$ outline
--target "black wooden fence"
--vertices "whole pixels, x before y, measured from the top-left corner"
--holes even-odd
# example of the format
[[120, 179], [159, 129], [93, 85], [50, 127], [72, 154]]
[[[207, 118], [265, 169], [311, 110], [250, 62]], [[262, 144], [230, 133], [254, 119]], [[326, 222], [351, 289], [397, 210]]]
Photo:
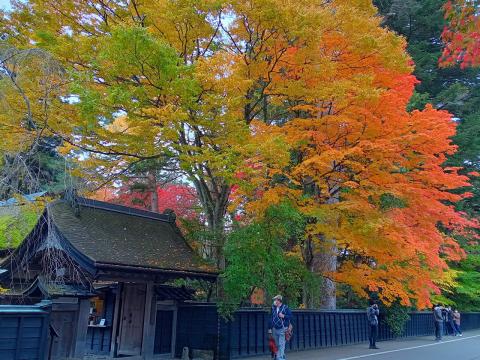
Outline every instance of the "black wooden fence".
[[[233, 321], [226, 322], [218, 315], [215, 305], [184, 305], [179, 308], [177, 330], [176, 354], [180, 356], [182, 349], [186, 346], [191, 349], [212, 350], [218, 355], [217, 359], [224, 359], [241, 358], [268, 354], [268, 341], [267, 334], [268, 314], [265, 310], [249, 309], [243, 309], [236, 312]], [[291, 351], [297, 351], [368, 342], [368, 330], [366, 318], [366, 311], [357, 310], [319, 311], [299, 310], [293, 312], [294, 336], [287, 348]], [[429, 312], [415, 312], [410, 314], [410, 319], [406, 324], [403, 337], [433, 335], [434, 331], [433, 315]], [[480, 313], [464, 313], [462, 317], [462, 326], [463, 330], [480, 329]], [[381, 317], [379, 329], [379, 340], [386, 340], [395, 338]]]
[[47, 359], [48, 351], [48, 336], [50, 309], [50, 304], [46, 303], [35, 305], [0, 305], [0, 360], [21, 360], [25, 359], [34, 360], [42, 360]]

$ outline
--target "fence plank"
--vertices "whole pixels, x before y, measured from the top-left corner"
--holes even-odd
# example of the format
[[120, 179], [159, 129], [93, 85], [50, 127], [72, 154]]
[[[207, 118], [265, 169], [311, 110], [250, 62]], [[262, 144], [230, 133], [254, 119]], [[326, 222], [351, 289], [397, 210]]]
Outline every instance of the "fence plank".
[[0, 359], [5, 360], [18, 360], [22, 359], [43, 360], [46, 358], [45, 347], [47, 340], [47, 330], [49, 322], [49, 316], [51, 308], [48, 304], [43, 303], [38, 305], [0, 305]]

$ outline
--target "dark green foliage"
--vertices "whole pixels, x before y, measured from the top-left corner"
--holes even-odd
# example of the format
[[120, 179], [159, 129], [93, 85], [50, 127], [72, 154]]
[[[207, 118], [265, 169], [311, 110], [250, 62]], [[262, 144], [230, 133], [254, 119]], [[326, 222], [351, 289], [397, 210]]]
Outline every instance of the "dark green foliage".
[[391, 194], [387, 193], [381, 195], [380, 200], [380, 206], [383, 211], [387, 211], [391, 209], [398, 208], [402, 208], [406, 207], [406, 205], [405, 201]]
[[478, 311], [479, 307], [478, 305], [480, 294], [480, 260], [478, 255], [469, 255], [466, 261], [461, 262], [459, 268], [461, 272], [458, 278], [459, 285], [456, 288], [451, 298], [455, 301], [455, 306], [463, 311]]
[[409, 312], [411, 309], [407, 307], [403, 306], [397, 302], [389, 306], [380, 310], [385, 312], [385, 322], [389, 327], [395, 337], [401, 336], [403, 333], [407, 322], [410, 318]]
[[367, 309], [368, 305], [368, 299], [363, 297], [358, 296], [349, 285], [338, 283], [337, 286], [337, 308], [342, 309]]

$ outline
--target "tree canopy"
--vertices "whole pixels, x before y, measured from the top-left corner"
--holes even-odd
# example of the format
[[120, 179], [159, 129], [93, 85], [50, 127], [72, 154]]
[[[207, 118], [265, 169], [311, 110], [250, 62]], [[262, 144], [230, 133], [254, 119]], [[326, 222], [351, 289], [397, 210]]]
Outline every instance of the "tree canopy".
[[[467, 189], [473, 195], [456, 204], [458, 210], [467, 213], [473, 218], [478, 218], [478, 177], [470, 175], [478, 171], [478, 156], [480, 152], [478, 145], [478, 124], [480, 120], [479, 106], [479, 68], [456, 65], [438, 67], [438, 60], [443, 52], [442, 33], [450, 18], [444, 18], [444, 0], [412, 1], [407, 5], [403, 1], [378, 1], [379, 8], [385, 20], [384, 24], [407, 38], [408, 42], [407, 48], [415, 63], [414, 73], [420, 82], [417, 86], [409, 105], [410, 109], [423, 109], [426, 103], [430, 102], [437, 108], [448, 110], [454, 116], [457, 126], [453, 141], [457, 148], [456, 154], [449, 156], [444, 166], [462, 167], [460, 173], [469, 176], [472, 186]], [[454, 285], [450, 282], [443, 288], [443, 295], [439, 301], [453, 303], [463, 309], [476, 309], [480, 306], [478, 289], [476, 285], [478, 278], [478, 244], [470, 237], [461, 237], [456, 238], [468, 255], [464, 261], [449, 263], [454, 271], [451, 278], [456, 280]]]
[[[208, 254], [225, 273], [224, 298], [242, 299], [257, 286], [300, 293], [305, 306], [335, 307], [335, 283], [345, 283], [363, 298], [375, 291], [382, 301], [425, 308], [451, 275], [448, 265], [466, 257], [458, 239], [474, 240], [477, 223], [455, 205], [468, 201], [469, 178], [457, 164], [443, 165], [458, 151], [452, 140], [458, 123], [421, 88], [441, 82], [425, 66], [425, 83], [418, 85], [412, 59], [407, 52], [407, 41], [416, 36], [418, 23], [407, 23], [406, 39], [386, 27], [371, 1], [336, 0], [332, 1], [229, 0], [75, 1], [31, 0], [14, 2], [12, 11], [2, 15], [2, 90], [0, 130], [6, 141], [0, 148], [2, 154], [37, 152], [39, 139], [52, 138], [59, 142], [58, 152], [75, 164], [70, 171], [92, 191], [141, 178], [151, 195], [151, 210], [159, 211], [157, 189], [162, 180], [178, 178], [193, 185], [210, 235]], [[389, 8], [397, 12], [394, 21], [404, 25], [410, 11], [425, 11], [414, 0], [411, 7], [394, 1]], [[257, 278], [245, 277], [245, 261], [256, 259]], [[302, 231], [293, 235], [287, 214], [302, 220]], [[449, 100], [456, 97], [462, 83], [437, 94]], [[433, 45], [427, 41], [411, 47], [413, 58]], [[320, 302], [308, 286], [314, 281], [322, 291]], [[430, 66], [433, 54], [417, 59]], [[246, 260], [242, 251], [259, 251]]]

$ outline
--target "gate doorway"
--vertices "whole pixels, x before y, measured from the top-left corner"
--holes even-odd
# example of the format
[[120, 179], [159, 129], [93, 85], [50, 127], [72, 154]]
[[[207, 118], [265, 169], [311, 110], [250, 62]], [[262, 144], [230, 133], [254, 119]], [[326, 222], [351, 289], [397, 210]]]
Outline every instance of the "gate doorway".
[[130, 356], [141, 355], [142, 345], [144, 316], [146, 289], [146, 284], [124, 284], [121, 311], [121, 316], [118, 353], [120, 355], [126, 355]]

